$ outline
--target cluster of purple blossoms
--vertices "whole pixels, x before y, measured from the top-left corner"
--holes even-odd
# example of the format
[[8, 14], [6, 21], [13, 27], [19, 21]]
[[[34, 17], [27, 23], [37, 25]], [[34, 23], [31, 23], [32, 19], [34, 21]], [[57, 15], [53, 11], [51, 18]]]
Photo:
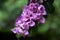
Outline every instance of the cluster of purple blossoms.
[[38, 21], [38, 23], [45, 23], [45, 18], [42, 16], [46, 15], [45, 7], [41, 4], [40, 6], [38, 3], [29, 3], [31, 4], [27, 5], [24, 7], [23, 8], [22, 14], [16, 19], [15, 26], [17, 26], [13, 29], [12, 30], [13, 33], [15, 33], [25, 36], [29, 34], [28, 29], [29, 31], [29, 27], [31, 27], [35, 26], [35, 21]]

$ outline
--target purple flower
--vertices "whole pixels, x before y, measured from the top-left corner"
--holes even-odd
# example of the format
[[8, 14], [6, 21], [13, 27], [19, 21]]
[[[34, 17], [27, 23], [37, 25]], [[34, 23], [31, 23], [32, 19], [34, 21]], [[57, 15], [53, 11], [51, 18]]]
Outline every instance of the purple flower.
[[32, 11], [34, 13], [36, 13], [38, 8], [39, 4], [35, 3], [31, 3], [28, 5], [31, 12]]
[[23, 30], [19, 27], [16, 27], [10, 31], [14, 32], [12, 33], [23, 34]]
[[16, 27], [12, 29], [12, 32], [15, 33], [20, 34], [24, 36], [28, 35], [29, 34], [28, 29], [29, 31], [29, 27], [31, 27], [35, 26], [35, 21], [38, 21], [38, 23], [45, 23], [45, 18], [42, 16], [46, 15], [45, 7], [42, 5], [37, 4], [39, 3], [35, 3], [32, 1], [38, 1], [36, 0], [31, 0], [29, 1], [33, 3], [30, 3], [30, 4], [23, 7], [23, 10], [21, 15], [19, 16], [18, 17], [15, 22], [15, 25]]
[[24, 36], [28, 35], [30, 33], [26, 30], [24, 30]]
[[29, 3], [37, 3], [38, 2], [43, 3], [43, 0], [29, 0]]
[[41, 13], [42, 15], [46, 15], [45, 7], [42, 5], [41, 4], [38, 8], [38, 13]]
[[43, 17], [39, 18], [41, 19], [37, 19], [38, 23], [45, 23], [45, 18]]
[[31, 27], [35, 26], [35, 22], [31, 20], [32, 21], [27, 22], [30, 27]]
[[19, 27], [15, 27], [15, 28], [11, 30], [14, 34], [15, 33], [25, 36], [29, 34], [28, 30], [24, 30]]

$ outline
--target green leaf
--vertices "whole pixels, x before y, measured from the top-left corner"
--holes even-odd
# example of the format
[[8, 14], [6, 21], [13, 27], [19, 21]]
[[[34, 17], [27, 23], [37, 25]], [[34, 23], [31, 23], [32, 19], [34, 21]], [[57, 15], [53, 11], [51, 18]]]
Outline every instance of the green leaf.
[[10, 0], [5, 3], [5, 8], [6, 6], [7, 11], [11, 12], [12, 11], [16, 8], [20, 7], [21, 9], [23, 7], [27, 4], [28, 0], [19, 0], [15, 1], [15, 0], [14, 1]]
[[43, 24], [39, 27], [38, 28], [38, 33], [41, 34], [45, 34], [48, 30], [50, 26], [50, 22], [49, 21], [45, 21], [47, 22]]
[[23, 35], [16, 34], [17, 39], [18, 39]]
[[9, 17], [6, 17], [9, 15], [4, 11], [0, 11], [0, 20], [3, 20]]
[[54, 0], [54, 3], [53, 4], [55, 8], [56, 14], [58, 14], [59, 17], [60, 15], [60, 0]]

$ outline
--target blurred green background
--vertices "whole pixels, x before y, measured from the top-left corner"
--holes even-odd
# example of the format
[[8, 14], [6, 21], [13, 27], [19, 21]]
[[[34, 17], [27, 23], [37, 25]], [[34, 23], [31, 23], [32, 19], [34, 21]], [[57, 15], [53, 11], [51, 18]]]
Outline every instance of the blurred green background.
[[[43, 3], [46, 8], [47, 12], [46, 22], [45, 23], [40, 25], [39, 24], [35, 24], [37, 25], [29, 30], [30, 34], [29, 33], [28, 37], [35, 37], [36, 35], [40, 35], [40, 38], [42, 36], [47, 36], [48, 38], [48, 40], [60, 40], [60, 0], [54, 0], [54, 2], [52, 4], [50, 0], [48, 0], [48, 2]], [[22, 9], [28, 2], [28, 0], [0, 0], [0, 32], [4, 32], [8, 33], [9, 32], [10, 34], [10, 31], [13, 27], [14, 29], [14, 23], [18, 15], [20, 15], [22, 11]], [[17, 36], [18, 37], [21, 35]], [[54, 8], [55, 8], [55, 9], [54, 10]], [[43, 38], [44, 37], [42, 37], [42, 38]], [[32, 39], [31, 38], [31, 40], [32, 40]]]

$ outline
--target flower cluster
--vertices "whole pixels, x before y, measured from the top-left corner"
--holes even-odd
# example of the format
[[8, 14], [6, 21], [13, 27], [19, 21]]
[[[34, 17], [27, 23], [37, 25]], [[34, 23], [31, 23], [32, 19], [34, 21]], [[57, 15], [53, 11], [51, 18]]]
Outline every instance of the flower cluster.
[[35, 26], [35, 21], [38, 21], [38, 23], [45, 23], [45, 18], [42, 16], [47, 14], [46, 13], [45, 9], [43, 5], [39, 5], [38, 3], [29, 3], [31, 4], [27, 5], [25, 7], [24, 6], [22, 10], [23, 10], [21, 15], [16, 19], [15, 26], [17, 26], [13, 29], [12, 30], [13, 33], [21, 34], [21, 35], [25, 36], [29, 34], [28, 29], [29, 31], [29, 27], [31, 27]]

